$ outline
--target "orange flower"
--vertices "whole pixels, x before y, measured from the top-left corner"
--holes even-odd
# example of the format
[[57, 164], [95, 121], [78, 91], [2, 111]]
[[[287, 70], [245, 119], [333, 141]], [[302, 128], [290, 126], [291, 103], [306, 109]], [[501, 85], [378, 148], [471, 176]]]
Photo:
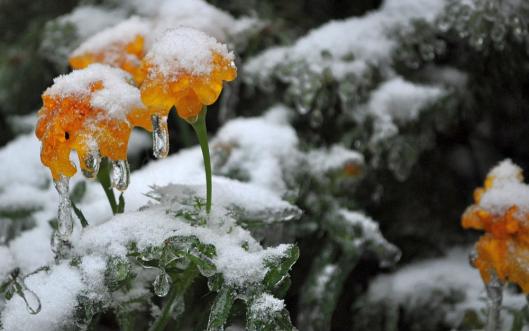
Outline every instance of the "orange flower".
[[480, 230], [487, 232], [479, 240], [476, 245], [477, 256], [474, 262], [486, 284], [490, 282], [494, 273], [502, 281], [508, 281], [518, 284], [526, 294], [529, 293], [529, 214], [525, 201], [529, 201], [529, 187], [523, 183], [523, 176], [520, 169], [508, 160], [503, 162], [492, 170], [487, 177], [484, 187], [476, 189], [474, 196], [475, 203], [466, 210], [462, 217], [462, 227]]
[[43, 164], [50, 168], [53, 178], [57, 181], [61, 176], [72, 177], [77, 170], [69, 158], [71, 150], [75, 150], [79, 156], [81, 169], [90, 177], [96, 176], [97, 172], [99, 156], [105, 156], [112, 160], [126, 160], [128, 140], [134, 123], [134, 116], [145, 110], [140, 98], [139, 90], [129, 82], [129, 75], [121, 70], [98, 64], [94, 64], [82, 70], [76, 70], [67, 75], [56, 78], [53, 85], [45, 91], [42, 97], [44, 105], [38, 113], [39, 119], [36, 130], [37, 138], [42, 141], [41, 158]]
[[105, 30], [95, 35], [87, 40], [76, 49], [69, 58], [69, 63], [73, 69], [82, 69], [93, 63], [100, 63], [118, 67], [130, 73], [137, 82], [140, 77], [140, 73], [139, 68], [144, 55], [145, 39], [146, 35], [149, 30], [148, 24], [137, 17], [133, 17], [111, 28]]
[[[223, 88], [223, 81], [230, 81], [236, 78], [237, 72], [233, 60], [233, 54], [228, 51], [225, 45], [219, 43], [213, 38], [197, 30], [183, 27], [166, 31], [162, 37], [154, 43], [151, 49], [144, 59], [141, 68], [142, 83], [141, 88], [142, 100], [152, 114], [165, 117], [174, 105], [179, 116], [189, 121], [193, 122], [205, 106], [213, 104], [218, 98]], [[150, 125], [143, 122], [144, 126]]]

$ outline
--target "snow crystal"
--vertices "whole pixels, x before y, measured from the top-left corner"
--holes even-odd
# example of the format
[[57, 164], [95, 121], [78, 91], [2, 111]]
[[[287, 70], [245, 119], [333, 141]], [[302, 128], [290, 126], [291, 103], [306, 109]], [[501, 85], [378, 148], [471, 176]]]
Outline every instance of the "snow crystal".
[[269, 320], [271, 316], [275, 313], [279, 312], [285, 308], [285, 305], [283, 300], [278, 299], [267, 293], [263, 293], [257, 298], [255, 300], [249, 308], [250, 309], [249, 313], [254, 316], [260, 319], [265, 320]]
[[229, 60], [233, 60], [234, 56], [232, 52], [228, 51], [226, 45], [219, 43], [215, 39], [196, 29], [183, 27], [167, 30], [164, 34], [155, 41], [151, 49], [146, 56], [146, 60], [152, 63], [158, 68], [159, 72], [165, 75], [175, 75], [183, 72], [187, 72], [196, 75], [206, 75], [210, 73], [212, 69], [213, 54], [216, 53]]
[[[8, 247], [4, 246], [0, 246], [0, 285], [4, 280], [5, 282], [6, 278], [9, 274], [16, 266], [15, 262], [11, 253]], [[2, 221], [1, 219], [0, 222]]]
[[23, 301], [19, 296], [15, 295], [11, 300], [6, 303], [1, 319], [1, 323], [5, 330], [14, 331], [38, 330], [43, 331], [51, 331], [68, 329], [69, 324], [65, 324], [73, 317], [74, 310], [77, 305], [77, 296], [83, 287], [80, 272], [65, 262], [59, 265], [53, 266], [49, 272], [43, 271], [35, 274], [29, 277], [25, 280], [27, 287], [35, 293], [41, 301], [42, 309], [38, 314], [33, 315], [29, 314]]
[[[70, 96], [81, 96], [91, 95], [91, 104], [93, 107], [100, 108], [106, 111], [111, 117], [123, 119], [130, 110], [135, 109], [144, 108], [140, 96], [139, 90], [129, 82], [130, 77], [125, 71], [105, 65], [99, 64], [93, 64], [84, 69], [75, 70], [66, 75], [62, 75], [54, 79], [54, 84], [45, 91], [44, 95], [65, 97]], [[91, 85], [97, 82], [102, 82], [104, 87], [94, 92], [90, 92]]]
[[438, 87], [420, 85], [405, 81], [401, 77], [397, 77], [383, 83], [372, 93], [371, 97], [366, 106], [368, 113], [375, 117], [375, 129], [376, 133], [373, 139], [377, 140], [389, 137], [397, 133], [398, 129], [396, 124], [403, 124], [417, 119], [419, 112], [445, 94], [444, 90]]
[[110, 28], [108, 28], [94, 35], [82, 43], [70, 56], [78, 56], [87, 53], [97, 53], [106, 49], [108, 49], [114, 45], [125, 45], [133, 41], [138, 36], [147, 37], [150, 30], [150, 26], [148, 22], [136, 16], [130, 18]]

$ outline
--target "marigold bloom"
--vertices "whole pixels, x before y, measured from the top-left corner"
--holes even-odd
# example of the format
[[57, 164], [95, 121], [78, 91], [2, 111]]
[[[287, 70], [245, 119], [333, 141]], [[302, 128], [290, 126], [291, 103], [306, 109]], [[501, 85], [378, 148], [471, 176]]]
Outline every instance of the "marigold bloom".
[[126, 160], [128, 140], [134, 123], [134, 116], [145, 110], [140, 98], [139, 90], [131, 84], [129, 75], [122, 70], [99, 64], [93, 64], [85, 69], [73, 71], [69, 74], [58, 77], [54, 80], [54, 84], [43, 93], [43, 106], [38, 113], [39, 119], [36, 130], [37, 138], [42, 141], [41, 157], [42, 163], [50, 169], [54, 179], [58, 180], [61, 176], [72, 177], [77, 170], [69, 158], [71, 150], [75, 150], [79, 156], [81, 168], [92, 177], [94, 169], [91, 164], [93, 158], [99, 155], [107, 157], [112, 160]]
[[[233, 61], [234, 57], [232, 53], [228, 51], [226, 46], [217, 42], [214, 38], [208, 36], [202, 32], [191, 28], [182, 27], [166, 31], [160, 39], [156, 41], [142, 62], [141, 73], [143, 80], [141, 87], [142, 100], [152, 114], [165, 117], [174, 105], [179, 116], [192, 122], [205, 106], [213, 104], [218, 98], [223, 88], [223, 81], [230, 81], [236, 78], [237, 72]], [[145, 121], [144, 126], [150, 125]]]
[[87, 40], [76, 49], [72, 53], [69, 59], [69, 63], [73, 69], [82, 69], [93, 63], [100, 63], [118, 67], [130, 73], [137, 82], [140, 77], [140, 64], [145, 52], [145, 39], [149, 30], [149, 24], [137, 17], [133, 17], [113, 27], [107, 29], [95, 35]]
[[484, 187], [476, 189], [474, 196], [475, 203], [466, 210], [462, 217], [462, 227], [486, 231], [476, 244], [477, 257], [474, 262], [486, 284], [490, 282], [494, 274], [502, 281], [508, 281], [518, 284], [526, 294], [529, 293], [529, 186], [523, 183], [523, 177], [521, 169], [508, 160], [502, 162], [489, 173], [485, 181]]

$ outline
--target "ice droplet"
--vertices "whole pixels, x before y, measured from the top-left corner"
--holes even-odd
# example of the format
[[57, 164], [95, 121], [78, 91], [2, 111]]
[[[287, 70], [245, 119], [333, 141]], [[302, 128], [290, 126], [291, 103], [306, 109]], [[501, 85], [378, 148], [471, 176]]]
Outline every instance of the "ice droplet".
[[69, 178], [61, 175], [59, 179], [54, 181], [55, 187], [59, 194], [60, 198], [58, 210], [58, 221], [57, 234], [61, 240], [68, 241], [73, 230], [73, 223], [71, 202], [69, 196]]
[[116, 161], [112, 161], [112, 165], [110, 175], [111, 183], [112, 187], [120, 191], [125, 191], [129, 185], [130, 179], [130, 170], [129, 165], [127, 160], [118, 160]]
[[29, 313], [34, 315], [39, 313], [41, 309], [41, 302], [37, 295], [31, 290], [29, 290], [24, 284], [24, 289], [22, 293], [21, 292], [21, 296], [25, 303], [27, 309]]
[[488, 310], [487, 321], [485, 331], [498, 331], [500, 327], [500, 310], [502, 301], [502, 297], [503, 285], [494, 272], [492, 273], [490, 281], [486, 284], [487, 302]]
[[98, 151], [96, 150], [87, 154], [83, 161], [85, 165], [85, 168], [82, 168], [83, 175], [88, 178], [92, 179], [96, 177], [98, 173], [100, 167], [101, 157]]
[[168, 155], [169, 149], [169, 139], [167, 123], [167, 117], [161, 117], [154, 114], [151, 118], [153, 129], [152, 135], [153, 137], [153, 153], [156, 158], [164, 158]]
[[171, 281], [170, 277], [169, 276], [166, 272], [162, 270], [162, 271], [155, 279], [153, 283], [154, 291], [157, 296], [161, 297], [165, 297], [168, 293], [170, 289]]

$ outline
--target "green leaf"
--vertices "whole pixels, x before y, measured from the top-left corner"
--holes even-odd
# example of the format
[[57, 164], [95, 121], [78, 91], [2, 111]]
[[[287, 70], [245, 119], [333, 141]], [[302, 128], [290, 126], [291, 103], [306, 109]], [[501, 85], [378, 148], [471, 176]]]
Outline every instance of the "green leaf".
[[281, 281], [287, 276], [287, 274], [299, 257], [299, 248], [295, 245], [291, 245], [285, 253], [280, 259], [280, 261], [267, 261], [266, 265], [269, 269], [264, 279], [264, 284], [268, 289], [272, 289]]
[[230, 314], [231, 309], [235, 298], [235, 294], [233, 289], [229, 287], [223, 287], [217, 295], [211, 309], [208, 322], [207, 331], [220, 331], [224, 330], [224, 326]]
[[71, 202], [72, 208], [77, 217], [78, 217], [83, 228], [87, 227], [89, 224], [86, 219], [84, 215], [81, 210], [77, 207], [73, 200]]

